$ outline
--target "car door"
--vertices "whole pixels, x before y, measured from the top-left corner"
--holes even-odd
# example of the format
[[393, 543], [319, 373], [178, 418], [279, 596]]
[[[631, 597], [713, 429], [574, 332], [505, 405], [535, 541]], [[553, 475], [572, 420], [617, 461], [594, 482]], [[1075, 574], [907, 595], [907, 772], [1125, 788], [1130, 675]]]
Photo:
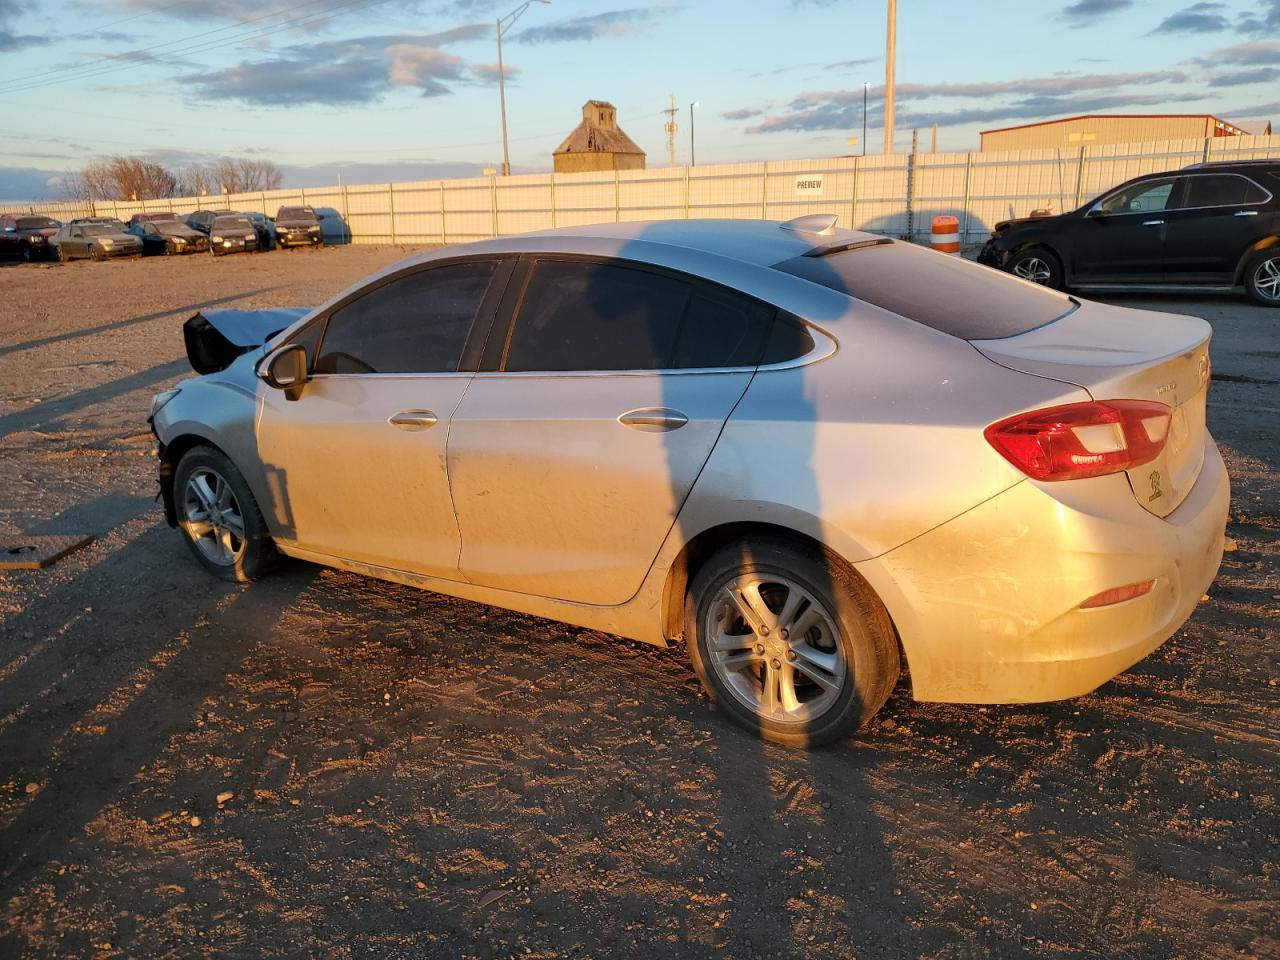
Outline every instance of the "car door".
[[1176, 203], [1181, 179], [1173, 176], [1151, 178], [1127, 185], [1102, 198], [1089, 209], [1077, 232], [1071, 274], [1075, 282], [1114, 283], [1162, 283], [1166, 216], [1166, 208]]
[[1177, 208], [1166, 211], [1165, 276], [1167, 281], [1182, 283], [1228, 284], [1233, 281], [1236, 267], [1246, 251], [1269, 234], [1268, 218], [1260, 214], [1272, 195], [1260, 185], [1242, 175], [1226, 173], [1194, 173], [1187, 177], [1187, 187]]
[[526, 258], [509, 289], [509, 323], [502, 337], [495, 335], [486, 358], [492, 369], [478, 373], [454, 415], [448, 450], [449, 472], [462, 541], [461, 572], [472, 583], [534, 595], [600, 605], [622, 604], [637, 591], [729, 416], [752, 377], [773, 308], [679, 275], [625, 262], [579, 258]]
[[88, 247], [82, 226], [73, 226], [70, 230], [69, 241], [66, 245], [67, 252], [69, 257], [82, 256], [87, 254]]
[[293, 338], [307, 347], [312, 375], [295, 400], [265, 384], [259, 388], [261, 404], [257, 438], [273, 528], [302, 548], [320, 554], [442, 578], [457, 578], [459, 539], [444, 458], [452, 414], [471, 380], [479, 347], [467, 352], [469, 338], [486, 333], [511, 264], [489, 257], [416, 268], [377, 282], [343, 303]]
[[20, 252], [18, 243], [19, 237], [17, 230], [15, 218], [0, 218], [0, 257], [10, 257]]

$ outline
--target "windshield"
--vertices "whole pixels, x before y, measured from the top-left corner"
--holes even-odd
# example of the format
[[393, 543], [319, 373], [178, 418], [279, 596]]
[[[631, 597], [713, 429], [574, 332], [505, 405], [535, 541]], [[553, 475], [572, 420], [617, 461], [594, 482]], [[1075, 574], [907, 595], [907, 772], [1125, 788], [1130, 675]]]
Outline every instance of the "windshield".
[[56, 228], [61, 225], [56, 221], [46, 217], [27, 217], [18, 219], [16, 225], [19, 230]]
[[873, 242], [823, 256], [802, 256], [774, 265], [779, 269], [962, 339], [994, 339], [1018, 335], [1057, 319], [1074, 309], [1072, 301], [1064, 295], [983, 266], [902, 242]]
[[309, 207], [287, 207], [281, 209], [278, 214], [278, 219], [316, 219], [316, 215], [313, 209]]
[[214, 229], [221, 230], [253, 230], [252, 224], [246, 219], [242, 217], [230, 218], [217, 218], [213, 225]]
[[146, 214], [146, 218], [152, 221], [166, 221], [178, 219], [176, 214], [172, 212], [158, 212]]
[[83, 235], [87, 237], [112, 235], [119, 232], [117, 228], [103, 224], [86, 224], [82, 226]]

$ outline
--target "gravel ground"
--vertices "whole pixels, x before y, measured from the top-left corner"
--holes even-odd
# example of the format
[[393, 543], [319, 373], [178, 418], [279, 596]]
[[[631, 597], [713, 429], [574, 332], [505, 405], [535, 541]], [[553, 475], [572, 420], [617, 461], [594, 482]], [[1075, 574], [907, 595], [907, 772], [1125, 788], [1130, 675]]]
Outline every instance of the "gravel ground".
[[1187, 626], [1157, 652], [1091, 696], [1053, 705], [976, 708], [915, 704], [901, 687], [875, 725], [849, 744], [807, 754], [763, 745], [709, 710], [680, 650], [657, 651], [595, 633], [297, 563], [246, 590], [211, 579], [197, 567], [154, 503], [154, 466], [144, 420], [150, 395], [187, 375], [179, 323], [199, 307], [311, 304], [406, 253], [404, 249], [356, 247], [249, 256], [0, 267], [0, 535], [90, 532], [97, 542], [42, 572], [0, 574], [0, 956], [610, 957], [1278, 957], [1280, 950], [1277, 790], [1280, 587], [1280, 354], [1275, 333], [1280, 317], [1236, 299], [1114, 298], [1127, 305], [1205, 315], [1216, 329], [1210, 418], [1234, 479], [1229, 551], [1217, 584]]

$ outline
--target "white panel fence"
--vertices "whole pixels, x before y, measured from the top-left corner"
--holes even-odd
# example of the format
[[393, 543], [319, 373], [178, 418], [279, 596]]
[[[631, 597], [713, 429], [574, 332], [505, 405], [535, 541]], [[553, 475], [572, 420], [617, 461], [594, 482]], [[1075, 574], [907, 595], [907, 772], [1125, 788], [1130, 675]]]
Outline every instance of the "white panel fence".
[[86, 203], [0, 203], [0, 210], [40, 213], [64, 220], [79, 216], [115, 216], [126, 220], [136, 212], [171, 210], [186, 214], [201, 208], [258, 211], [271, 215], [282, 205], [308, 204], [326, 213], [326, 240], [371, 244], [426, 244], [463, 242], [542, 229], [614, 221], [699, 218], [757, 218], [783, 220], [811, 213], [838, 213], [840, 226], [919, 240], [927, 238], [934, 215], [958, 216], [964, 242], [982, 241], [996, 222], [1045, 208], [1061, 213], [1132, 177], [1206, 161], [1280, 158], [1280, 136], [1247, 136], [1045, 150], [894, 155], [713, 165], [595, 173], [541, 174], [421, 182], [339, 186], [133, 202], [97, 201]]

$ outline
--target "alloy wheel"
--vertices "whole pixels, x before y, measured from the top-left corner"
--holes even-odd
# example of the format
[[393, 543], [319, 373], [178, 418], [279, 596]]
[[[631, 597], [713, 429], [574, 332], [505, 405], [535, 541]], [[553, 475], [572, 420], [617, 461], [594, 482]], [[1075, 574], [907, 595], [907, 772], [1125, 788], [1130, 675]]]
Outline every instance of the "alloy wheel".
[[1049, 265], [1041, 257], [1029, 256], [1016, 262], [1012, 270], [1015, 275], [1032, 282], [1043, 285], [1048, 284], [1051, 277], [1051, 271]]
[[221, 566], [233, 566], [245, 551], [245, 524], [241, 507], [228, 481], [213, 469], [202, 466], [195, 470], [188, 479], [183, 493], [183, 529], [206, 558]]
[[823, 715], [839, 697], [848, 670], [835, 619], [820, 600], [797, 582], [779, 575], [747, 574], [728, 581], [708, 607], [704, 627], [710, 664], [732, 695], [762, 719], [784, 724], [805, 724]]
[[1254, 286], [1261, 297], [1270, 300], [1280, 301], [1280, 256], [1261, 261], [1256, 269], [1253, 279]]

